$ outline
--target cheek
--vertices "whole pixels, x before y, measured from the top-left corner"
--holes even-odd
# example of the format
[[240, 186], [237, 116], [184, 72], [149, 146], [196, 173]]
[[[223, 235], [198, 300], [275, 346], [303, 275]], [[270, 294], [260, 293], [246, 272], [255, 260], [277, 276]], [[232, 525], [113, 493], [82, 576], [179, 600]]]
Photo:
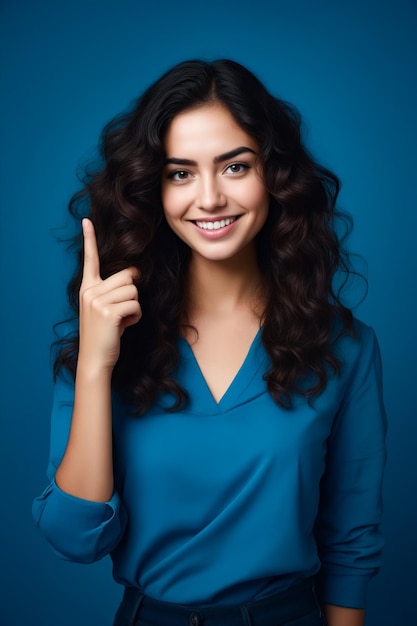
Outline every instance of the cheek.
[[172, 190], [162, 190], [161, 198], [164, 212], [165, 216], [168, 221], [171, 219], [176, 217], [178, 212], [178, 199], [175, 193], [172, 192]]
[[191, 200], [190, 197], [190, 191], [187, 186], [170, 186], [165, 189], [162, 189], [161, 197], [164, 213], [167, 219], [177, 219], [182, 217], [187, 211]]
[[269, 206], [270, 202], [268, 194], [263, 187], [259, 189], [252, 189], [252, 193], [248, 195], [247, 200], [248, 204], [250, 203], [251, 208], [255, 212], [258, 219], [263, 222], [265, 221], [269, 211]]

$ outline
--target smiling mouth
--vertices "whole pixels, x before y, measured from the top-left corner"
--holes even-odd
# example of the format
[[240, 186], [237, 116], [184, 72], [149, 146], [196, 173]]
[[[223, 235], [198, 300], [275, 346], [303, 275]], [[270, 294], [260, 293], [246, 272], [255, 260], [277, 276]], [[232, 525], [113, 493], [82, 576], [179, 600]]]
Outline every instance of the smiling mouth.
[[219, 230], [228, 226], [237, 220], [239, 216], [237, 217], [232, 217], [218, 220], [210, 221], [204, 221], [194, 220], [193, 222], [200, 228], [204, 230]]

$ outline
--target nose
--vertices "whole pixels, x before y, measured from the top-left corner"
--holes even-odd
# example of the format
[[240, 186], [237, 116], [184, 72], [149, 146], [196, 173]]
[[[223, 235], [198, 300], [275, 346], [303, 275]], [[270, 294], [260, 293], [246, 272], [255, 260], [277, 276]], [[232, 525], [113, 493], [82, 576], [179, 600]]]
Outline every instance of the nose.
[[222, 192], [220, 184], [215, 175], [206, 175], [208, 176], [201, 177], [199, 181], [196, 203], [199, 208], [206, 211], [212, 211], [218, 208], [226, 206], [226, 195]]

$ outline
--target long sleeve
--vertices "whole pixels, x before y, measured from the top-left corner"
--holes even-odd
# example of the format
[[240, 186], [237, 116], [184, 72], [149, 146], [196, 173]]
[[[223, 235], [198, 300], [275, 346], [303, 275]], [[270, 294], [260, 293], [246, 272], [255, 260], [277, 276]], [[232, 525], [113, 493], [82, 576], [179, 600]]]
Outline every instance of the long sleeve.
[[118, 543], [126, 527], [127, 516], [116, 490], [109, 502], [92, 502], [75, 497], [61, 490], [55, 482], [55, 472], [64, 454], [68, 439], [72, 413], [74, 388], [72, 383], [60, 377], [55, 386], [51, 425], [50, 459], [47, 472], [50, 483], [41, 495], [34, 500], [32, 510], [35, 521], [56, 553], [63, 559], [84, 563], [90, 563], [100, 559], [111, 551]]
[[321, 576], [322, 600], [327, 603], [354, 608], [365, 608], [368, 582], [378, 571], [381, 558], [382, 540], [379, 529], [382, 507], [381, 486], [386, 454], [385, 448], [386, 419], [382, 397], [382, 375], [379, 348], [373, 330], [362, 325], [362, 348], [350, 370], [346, 391], [335, 419], [327, 445], [326, 471], [322, 481], [319, 514], [316, 525], [316, 533], [322, 565]]

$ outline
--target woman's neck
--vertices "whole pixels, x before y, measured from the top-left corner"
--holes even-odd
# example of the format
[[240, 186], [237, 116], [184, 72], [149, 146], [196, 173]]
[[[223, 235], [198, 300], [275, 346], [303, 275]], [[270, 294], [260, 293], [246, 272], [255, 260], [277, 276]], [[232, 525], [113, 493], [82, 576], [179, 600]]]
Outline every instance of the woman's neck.
[[212, 316], [232, 314], [236, 311], [245, 308], [261, 318], [264, 299], [262, 295], [263, 280], [257, 261], [255, 249], [251, 246], [243, 251], [240, 255], [224, 261], [213, 261], [196, 254], [191, 257], [188, 274], [187, 295], [187, 320], [192, 323], [193, 318], [207, 315]]

